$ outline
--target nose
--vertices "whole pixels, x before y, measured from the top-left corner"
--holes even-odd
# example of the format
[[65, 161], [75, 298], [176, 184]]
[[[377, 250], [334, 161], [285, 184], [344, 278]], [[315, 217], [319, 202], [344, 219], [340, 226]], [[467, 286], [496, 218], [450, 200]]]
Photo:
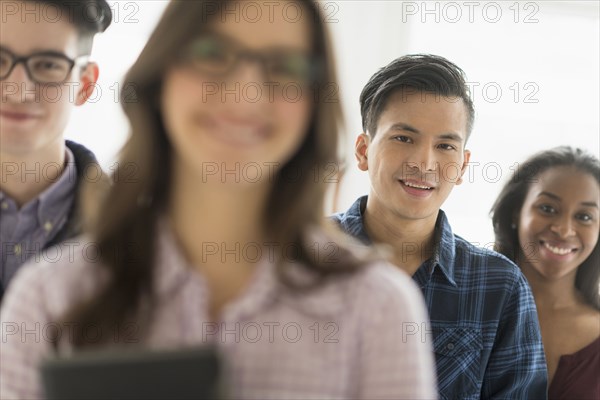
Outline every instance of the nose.
[[551, 227], [551, 231], [553, 232], [561, 238], [567, 238], [571, 236], [575, 235], [575, 232], [572, 220], [568, 215], [563, 216], [565, 217], [558, 218], [552, 223]]
[[241, 54], [238, 63], [233, 72], [240, 82], [261, 84], [268, 79], [265, 63], [264, 62], [260, 55], [250, 54]]
[[433, 153], [433, 149], [427, 144], [419, 144], [421, 145], [416, 145], [411, 149], [411, 153], [407, 161], [409, 167], [419, 169], [423, 173], [432, 172], [437, 170], [437, 162]]
[[237, 98], [242, 101], [236, 101], [240, 104], [244, 104], [248, 107], [260, 107], [269, 102], [269, 99], [276, 93], [277, 87], [273, 88], [267, 86], [268, 77], [263, 64], [258, 58], [251, 58], [247, 57], [242, 59], [236, 67], [229, 79], [228, 90], [236, 89], [238, 95]]

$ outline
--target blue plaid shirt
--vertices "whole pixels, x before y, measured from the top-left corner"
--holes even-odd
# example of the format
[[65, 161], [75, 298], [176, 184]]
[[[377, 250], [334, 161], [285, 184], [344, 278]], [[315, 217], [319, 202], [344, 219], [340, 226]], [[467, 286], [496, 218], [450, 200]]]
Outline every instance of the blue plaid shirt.
[[[425, 329], [425, 336], [432, 335], [436, 361], [440, 399], [547, 399], [547, 370], [535, 304], [528, 284], [517, 266], [505, 257], [495, 252], [476, 247], [453, 233], [444, 212], [440, 209], [435, 228], [435, 246], [434, 255], [423, 263], [412, 277], [421, 288], [430, 314], [431, 326]], [[333, 215], [332, 219], [338, 223], [344, 231], [367, 244], [372, 244], [363, 225], [363, 213], [366, 205], [367, 195], [358, 199], [347, 212]]]

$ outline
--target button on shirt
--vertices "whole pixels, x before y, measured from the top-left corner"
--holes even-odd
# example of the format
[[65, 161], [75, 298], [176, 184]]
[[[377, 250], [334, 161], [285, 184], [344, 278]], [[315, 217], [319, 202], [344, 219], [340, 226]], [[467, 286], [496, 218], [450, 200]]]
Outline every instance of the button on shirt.
[[[5, 289], [17, 270], [30, 258], [35, 255], [40, 258], [40, 253], [65, 224], [74, 200], [77, 182], [77, 171], [74, 156], [70, 149], [66, 148], [66, 166], [58, 179], [37, 197], [24, 205], [19, 209], [14, 201], [0, 190], [0, 279], [3, 289]], [[41, 174], [50, 172], [43, 168], [30, 172], [22, 171], [22, 173]]]
[[[431, 322], [427, 332], [432, 336], [436, 362], [440, 399], [489, 399], [493, 398], [512, 399], [546, 399], [547, 380], [546, 366], [535, 305], [530, 288], [517, 266], [505, 257], [495, 252], [475, 247], [461, 237], [453, 234], [444, 212], [440, 209], [435, 228], [435, 246], [433, 256], [424, 262], [412, 277], [421, 289], [429, 311]], [[368, 245], [371, 241], [364, 227], [363, 216], [367, 200], [366, 196], [360, 198], [344, 213], [335, 214], [332, 218], [346, 232]]]
[[[208, 343], [216, 344], [226, 365], [229, 395], [237, 399], [433, 399], [436, 394], [433, 357], [430, 346], [417, 335], [403, 335], [407, 325], [427, 325], [426, 311], [419, 290], [409, 277], [383, 261], [375, 262], [354, 273], [339, 277], [307, 293], [293, 294], [277, 279], [274, 262], [264, 255], [246, 291], [223, 309], [217, 322], [211, 322], [209, 315], [209, 296], [206, 279], [183, 258], [170, 229], [159, 228], [153, 293], [156, 297], [152, 323], [143, 337], [130, 326], [121, 331], [124, 341], [156, 349], [192, 346]], [[0, 393], [3, 399], [41, 397], [41, 388], [37, 368], [41, 360], [52, 351], [51, 344], [42, 338], [44, 326], [61, 319], [67, 309], [94, 294], [106, 277], [105, 270], [86, 256], [85, 246], [70, 246], [75, 252], [70, 254], [64, 243], [64, 260], [52, 263], [43, 260], [38, 264], [24, 266], [8, 289], [0, 313], [2, 326], [35, 332], [22, 336], [23, 332], [7, 335], [2, 347], [2, 362], [0, 366]], [[309, 271], [299, 265], [287, 264], [291, 268], [300, 268], [295, 272]], [[69, 346], [60, 345], [59, 351], [69, 352]], [[86, 243], [80, 237], [76, 243]], [[63, 339], [68, 336], [65, 328]]]

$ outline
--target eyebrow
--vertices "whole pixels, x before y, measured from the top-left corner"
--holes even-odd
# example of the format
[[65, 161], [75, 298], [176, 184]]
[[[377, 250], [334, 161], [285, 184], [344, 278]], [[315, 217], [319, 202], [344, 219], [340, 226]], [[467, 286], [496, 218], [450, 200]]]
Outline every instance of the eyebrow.
[[[416, 134], [420, 135], [421, 133], [419, 130], [408, 124], [404, 123], [396, 123], [391, 126], [390, 130], [402, 130]], [[464, 140], [459, 134], [452, 132], [449, 132], [438, 135], [437, 134], [437, 138], [455, 141], [460, 143]]]
[[[538, 196], [538, 197], [545, 196], [553, 199], [560, 202], [562, 199], [558, 196], [552, 193], [543, 191]], [[580, 204], [584, 206], [591, 207], [599, 208], [597, 203], [592, 201], [593, 202], [581, 202]]]

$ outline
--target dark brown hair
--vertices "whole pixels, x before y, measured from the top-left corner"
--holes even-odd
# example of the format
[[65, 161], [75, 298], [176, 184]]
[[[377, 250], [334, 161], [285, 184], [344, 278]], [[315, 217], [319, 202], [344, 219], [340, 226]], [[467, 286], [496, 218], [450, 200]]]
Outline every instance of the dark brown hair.
[[[106, 0], [25, 0], [37, 3], [47, 7], [55, 7], [61, 14], [64, 19], [75, 26], [79, 35], [79, 52], [83, 55], [89, 55], [92, 49], [93, 39], [96, 34], [104, 32], [110, 25], [112, 21], [112, 11]], [[41, 13], [46, 14], [47, 10]]]
[[390, 95], [398, 91], [409, 90], [434, 94], [446, 97], [456, 97], [462, 99], [467, 111], [467, 125], [466, 129], [468, 138], [472, 130], [474, 122], [474, 107], [463, 70], [453, 63], [440, 56], [428, 54], [416, 54], [401, 56], [379, 70], [371, 77], [363, 89], [360, 96], [360, 103], [363, 131], [375, 136], [378, 120], [386, 105]]
[[[531, 184], [542, 173], [552, 168], [564, 166], [575, 168], [580, 171], [593, 176], [600, 186], [600, 161], [595, 157], [579, 149], [574, 149], [567, 146], [562, 146], [535, 154], [520, 165], [510, 180], [506, 183], [494, 204], [491, 210], [493, 224], [495, 235], [495, 249], [516, 263], [520, 247], [517, 229], [513, 228], [513, 224], [516, 218], [520, 213]], [[600, 296], [599, 292], [600, 278], [600, 239], [589, 257], [578, 267], [575, 286], [584, 295], [585, 301], [600, 310]]]
[[[104, 328], [139, 317], [141, 300], [151, 293], [155, 257], [153, 252], [159, 219], [166, 211], [172, 171], [173, 149], [166, 134], [159, 107], [159, 101], [163, 75], [184, 45], [197, 35], [209, 19], [204, 2], [172, 1], [169, 5], [138, 59], [126, 76], [121, 97], [123, 108], [131, 125], [131, 134], [120, 155], [119, 166], [136, 165], [137, 177], [132, 183], [117, 178], [106, 197], [96, 209], [87, 213], [92, 238], [98, 244], [101, 264], [109, 269], [112, 279], [93, 299], [77, 306], [66, 316], [66, 320], [79, 322], [79, 326], [99, 325]], [[268, 236], [282, 243], [295, 243], [300, 250], [295, 259], [322, 277], [353, 270], [360, 264], [349, 252], [338, 246], [337, 263], [328, 263], [312, 257], [306, 235], [308, 227], [323, 225], [323, 209], [326, 186], [325, 180], [315, 181], [310, 171], [324, 171], [336, 158], [341, 109], [338, 102], [325, 102], [327, 83], [336, 81], [329, 39], [317, 7], [312, 0], [298, 1], [312, 25], [312, 47], [314, 56], [322, 61], [322, 73], [315, 84], [314, 109], [305, 139], [291, 159], [276, 174], [265, 209], [265, 228]], [[287, 276], [284, 262], [279, 262], [278, 269], [279, 277], [292, 289], [298, 289]], [[74, 345], [79, 347], [90, 346], [81, 335], [74, 337]], [[228, 2], [217, 2], [216, 7], [223, 7]], [[284, 179], [285, 176], [301, 177], [296, 180]]]

